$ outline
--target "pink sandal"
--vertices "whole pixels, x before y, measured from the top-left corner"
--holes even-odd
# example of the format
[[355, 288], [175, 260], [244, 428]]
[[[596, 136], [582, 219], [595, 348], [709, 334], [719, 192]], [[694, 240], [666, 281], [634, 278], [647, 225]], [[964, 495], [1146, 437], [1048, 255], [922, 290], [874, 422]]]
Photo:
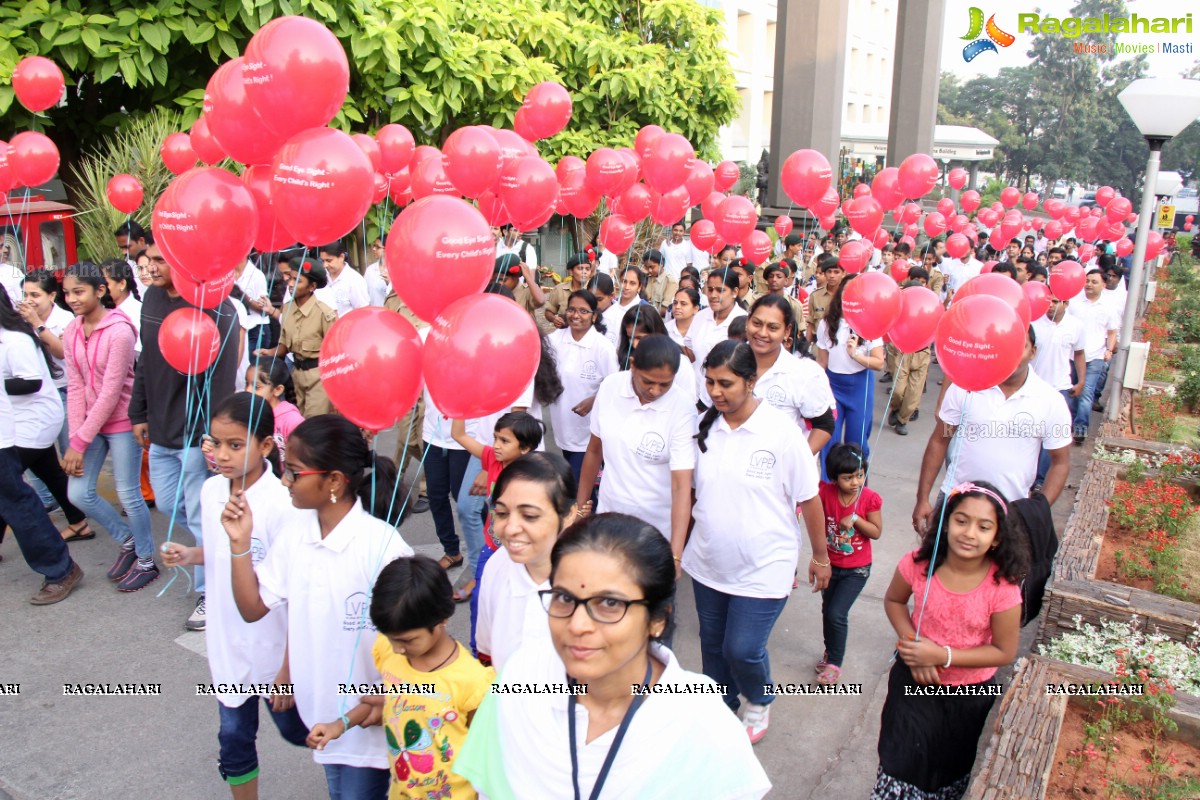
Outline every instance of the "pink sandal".
[[840, 678], [840, 667], [832, 664], [826, 664], [824, 670], [820, 672], [817, 678], [817, 684], [825, 686], [836, 685]]

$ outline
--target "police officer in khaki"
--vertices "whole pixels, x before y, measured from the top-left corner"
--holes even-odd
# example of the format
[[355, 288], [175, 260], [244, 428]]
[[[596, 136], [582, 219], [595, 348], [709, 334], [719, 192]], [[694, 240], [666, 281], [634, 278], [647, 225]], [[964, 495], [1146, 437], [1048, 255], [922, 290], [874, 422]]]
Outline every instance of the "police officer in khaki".
[[324, 337], [337, 319], [337, 311], [318, 300], [313, 292], [328, 285], [327, 273], [321, 263], [312, 259], [304, 259], [297, 273], [292, 301], [282, 312], [280, 343], [276, 348], [258, 350], [255, 355], [282, 358], [291, 352], [294, 362], [292, 377], [300, 412], [305, 418], [333, 412], [333, 407], [320, 381], [319, 368], [319, 356]]
[[819, 257], [817, 267], [825, 277], [825, 285], [811, 294], [808, 301], [808, 309], [807, 328], [810, 342], [815, 341], [817, 324], [825, 316], [833, 296], [845, 273], [836, 256], [826, 253]]
[[508, 288], [512, 293], [516, 302], [536, 319], [536, 311], [545, 304], [545, 295], [531, 266], [521, 261], [517, 254], [509, 253], [500, 256], [496, 259], [493, 283]]
[[582, 289], [591, 289], [597, 255], [595, 249], [589, 246], [585, 251], [574, 255], [567, 261], [567, 271], [570, 278], [559, 283], [551, 290], [544, 307], [545, 319], [556, 328], [563, 328], [567, 325], [565, 315], [569, 298], [571, 293]]
[[643, 255], [643, 269], [648, 277], [645, 289], [645, 296], [648, 302], [664, 317], [673, 304], [675, 294], [678, 288], [678, 282], [676, 278], [664, 270], [665, 258], [663, 253], [656, 249], [647, 249]]

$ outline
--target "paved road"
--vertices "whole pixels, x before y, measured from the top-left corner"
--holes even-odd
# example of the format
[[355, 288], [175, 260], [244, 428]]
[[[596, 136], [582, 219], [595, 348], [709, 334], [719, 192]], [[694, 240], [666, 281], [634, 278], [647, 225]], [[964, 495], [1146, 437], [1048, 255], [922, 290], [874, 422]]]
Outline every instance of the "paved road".
[[[38, 578], [26, 567], [11, 536], [0, 546], [0, 684], [20, 682], [19, 696], [0, 696], [0, 800], [122, 800], [163, 797], [186, 800], [229, 797], [217, 773], [217, 716], [214, 699], [195, 696], [196, 684], [209, 681], [203, 634], [184, 632], [183, 623], [195, 602], [181, 578], [168, 588], [165, 578], [134, 596], [117, 593], [103, 576], [116, 552], [114, 543], [103, 536], [71, 547], [88, 577], [68, 600], [52, 607], [32, 607], [26, 600], [38, 587]], [[915, 476], [932, 421], [939, 371], [934, 367], [920, 417], [904, 438], [885, 428], [874, 451], [870, 485], [884, 497], [884, 533], [875, 547], [875, 569], [851, 616], [851, 634], [842, 682], [862, 685], [861, 697], [780, 697], [773, 707], [771, 733], [755, 748], [775, 787], [771, 798], [866, 797], [874, 781], [879, 717], [895, 635], [882, 612], [882, 597], [898, 559], [917, 544], [910, 522]], [[775, 629], [770, 646], [775, 682], [811, 682], [821, 649], [820, 599], [803, 587], [794, 593]], [[264, 800], [327, 798], [323, 774], [305, 751], [285, 744], [264, 718], [259, 744], [262, 773], [259, 792]], [[162, 683], [162, 696], [135, 699], [63, 697], [63, 684], [81, 682]], [[694, 605], [687, 580], [680, 588], [676, 650], [684, 666], [699, 671], [700, 662]], [[401, 533], [420, 553], [441, 555], [430, 518], [427, 514], [413, 517]], [[1056, 521], [1061, 532], [1088, 448], [1073, 448], [1072, 486], [1056, 506]], [[451, 623], [453, 633], [464, 640], [468, 619], [465, 608]], [[166, 519], [155, 513], [156, 540], [166, 539]], [[876, 394], [876, 426], [887, 398], [886, 390]], [[382, 439], [388, 453], [395, 438]], [[1028, 647], [1032, 625], [1022, 639]]]

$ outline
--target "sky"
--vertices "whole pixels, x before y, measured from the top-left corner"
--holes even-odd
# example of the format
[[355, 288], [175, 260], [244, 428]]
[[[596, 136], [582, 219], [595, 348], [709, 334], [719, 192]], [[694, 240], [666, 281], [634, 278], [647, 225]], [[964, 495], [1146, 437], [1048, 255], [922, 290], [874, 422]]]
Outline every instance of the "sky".
[[[942, 39], [941, 70], [955, 73], [965, 81], [980, 75], [995, 76], [1001, 67], [1014, 67], [1028, 64], [1028, 34], [1018, 34], [1017, 13], [1039, 13], [1043, 17], [1051, 16], [1061, 18], [1069, 15], [1069, 10], [1075, 3], [1071, 0], [959, 0], [945, 0], [945, 22]], [[1148, 56], [1149, 75], [1153, 77], [1177, 77], [1200, 59], [1200, 4], [1185, 0], [1126, 0], [1128, 11], [1141, 17], [1183, 17], [1189, 9], [1192, 13], [1192, 34], [1122, 34], [1119, 40], [1123, 44], [1155, 44], [1162, 42], [1191, 45], [1192, 54], [1153, 53]], [[980, 8], [984, 13], [985, 20], [993, 14], [999, 29], [1016, 36], [1016, 41], [1009, 47], [981, 53], [968, 63], [963, 58], [963, 48], [969, 42], [960, 38], [968, 32], [971, 6]], [[1062, 47], [1069, 52], [1073, 50], [1072, 42], [1084, 40], [1063, 38]], [[1111, 37], [1102, 35], [1099, 41], [1111, 41]]]

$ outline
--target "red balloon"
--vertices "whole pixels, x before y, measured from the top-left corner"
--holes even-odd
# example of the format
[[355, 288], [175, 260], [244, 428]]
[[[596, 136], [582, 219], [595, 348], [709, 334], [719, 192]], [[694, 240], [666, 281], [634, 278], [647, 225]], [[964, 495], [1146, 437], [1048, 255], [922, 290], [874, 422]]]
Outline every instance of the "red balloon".
[[947, 230], [947, 225], [945, 217], [940, 213], [935, 211], [926, 215], [923, 225], [926, 234], [931, 238], [935, 238], [939, 236]]
[[178, 371], [191, 376], [205, 371], [215, 362], [220, 350], [221, 342], [217, 326], [209, 316], [199, 309], [191, 308], [180, 308], [167, 315], [160, 325], [158, 336], [159, 348], [165, 360]]
[[875, 230], [879, 228], [883, 221], [884, 212], [878, 201], [872, 196], [863, 196], [853, 200], [851, 206], [846, 215], [850, 223], [851, 228], [863, 236], [872, 236]]
[[288, 139], [308, 129], [326, 126], [342, 106], [349, 88], [349, 67], [345, 52], [337, 38], [320, 22], [301, 16], [286, 16], [271, 20], [254, 34], [245, 50], [245, 90], [251, 103], [266, 127], [282, 139]]
[[895, 167], [886, 167], [877, 173], [871, 183], [871, 193], [885, 210], [895, 209], [905, 199], [899, 185], [899, 169]]
[[[838, 262], [847, 273], [858, 273], [869, 264], [872, 253], [872, 246], [863, 240], [852, 240], [846, 242], [840, 249], [838, 255]], [[877, 338], [873, 336], [869, 338]]]
[[1023, 207], [1027, 210], [1034, 210], [1040, 201], [1039, 196], [1033, 192], [1028, 192], [1023, 195], [1021, 202]]
[[12, 85], [18, 101], [29, 111], [37, 113], [48, 109], [58, 104], [64, 94], [64, 78], [58, 66], [52, 60], [39, 56], [30, 56], [20, 60], [12, 74]]
[[740, 177], [740, 171], [736, 163], [729, 161], [721, 161], [714, 170], [714, 187], [717, 192], [726, 192], [736, 184]]
[[494, 136], [485, 129], [477, 126], [470, 126], [454, 130], [443, 144], [443, 168], [447, 177], [462, 195], [469, 197], [477, 197], [492, 187], [500, 176], [500, 148]]
[[586, 164], [586, 185], [593, 194], [600, 195], [612, 195], [624, 180], [627, 163], [624, 159], [616, 150], [606, 147], [601, 147], [592, 153], [588, 158]]
[[1022, 285], [1022, 290], [1029, 302], [1031, 319], [1036, 320], [1045, 315], [1049, 308], [1052, 297], [1051, 291], [1047, 285], [1038, 281], [1030, 280]]
[[927, 154], [919, 153], [905, 158], [899, 168], [899, 177], [898, 184], [905, 197], [911, 200], [919, 199], [929, 192], [937, 183], [940, 176], [940, 170], [935, 160]]
[[242, 179], [253, 197], [257, 210], [257, 228], [253, 243], [254, 247], [263, 252], [274, 252], [294, 243], [295, 239], [287, 229], [278, 221], [271, 195], [271, 168], [266, 165], [251, 165], [242, 175]]
[[610, 215], [601, 222], [598, 239], [605, 249], [615, 253], [627, 252], [633, 243], [635, 235], [635, 227], [633, 223], [622, 217], [615, 215]]
[[514, 116], [512, 129], [520, 136], [528, 141], [535, 142], [538, 138], [530, 123], [523, 107], [519, 107]]
[[901, 292], [893, 280], [879, 272], [869, 272], [856, 276], [842, 291], [842, 305], [844, 318], [855, 332], [868, 339], [878, 339], [893, 326], [901, 314]]
[[382, 172], [382, 157], [380, 148], [375, 138], [366, 134], [358, 133], [350, 135], [351, 137], [369, 159], [374, 170], [378, 174]]
[[1183, 228], [1184, 232], [1190, 232], [1193, 227], [1193, 223], [1185, 221]]
[[887, 334], [893, 345], [904, 353], [913, 353], [928, 347], [934, 340], [938, 325], [945, 311], [940, 298], [930, 289], [920, 286], [910, 286], [900, 291], [901, 305], [900, 315]]
[[748, 198], [738, 195], [729, 197], [721, 203], [714, 220], [719, 234], [729, 242], [743, 242], [755, 228], [757, 221], [757, 215], [753, 204]]
[[1082, 263], [1090, 262], [1096, 256], [1096, 249], [1094, 245], [1085, 243], [1079, 246], [1077, 250], [1077, 258]]
[[1076, 233], [1079, 238], [1085, 241], [1091, 241], [1096, 238], [1098, 221], [1095, 217], [1089, 216], [1079, 220], [1076, 224]]
[[910, 272], [911, 266], [910, 262], [904, 259], [898, 259], [892, 262], [890, 269], [890, 275], [897, 284], [900, 284], [907, 280]]
[[992, 273], [993, 269], [999, 262], [995, 260], [990, 260], [985, 262], [981, 268], [981, 274], [987, 274]]
[[1014, 309], [1020, 321], [1026, 326], [1030, 324], [1031, 310], [1019, 283], [1006, 274], [994, 272], [973, 277], [964, 283], [955, 294], [952, 305], [971, 296], [984, 295], [998, 298]]
[[572, 216], [581, 219], [588, 217], [594, 212], [600, 201], [600, 197], [591, 191], [586, 184], [586, 173], [580, 172], [569, 173], [565, 179], [560, 178], [560, 200]]
[[1056, 198], [1052, 198], [1044, 201], [1043, 208], [1052, 220], [1058, 220], [1062, 218], [1066, 210], [1066, 204], [1061, 200]]
[[[1127, 238], [1122, 238], [1115, 243], [1115, 252], [1120, 257], [1128, 257], [1134, 250], [1134, 242]], [[1191, 223], [1185, 223], [1186, 225]]]
[[690, 198], [686, 186], [681, 186], [661, 195], [652, 191], [652, 207], [650, 213], [651, 220], [657, 224], [667, 226], [680, 221], [685, 214], [690, 204]]
[[713, 192], [701, 201], [701, 210], [703, 215], [706, 219], [715, 220], [719, 212], [720, 206], [726, 200], [726, 195], [719, 192]]
[[1122, 222], [1132, 211], [1132, 203], [1128, 198], [1122, 197], [1114, 197], [1105, 209], [1105, 215], [1110, 222]]
[[619, 195], [625, 191], [639, 180], [642, 174], [641, 167], [641, 161], [635, 152], [628, 148], [622, 148], [617, 151], [625, 163], [625, 170], [621, 181], [614, 191], [613, 195]]
[[504, 208], [503, 204], [495, 193], [488, 191], [480, 195], [476, 200], [478, 209], [490, 226], [502, 226], [510, 222], [509, 216]]
[[979, 193], [974, 190], [967, 190], [962, 195], [959, 202], [962, 209], [965, 213], [969, 214], [975, 211], [979, 208], [981, 200]]
[[839, 206], [840, 200], [838, 193], [833, 187], [829, 187], [822, 196], [815, 206], [809, 209], [811, 213], [822, 219], [832, 216], [837, 210]]
[[812, 149], [800, 149], [788, 156], [783, 165], [781, 172], [781, 181], [784, 191], [793, 202], [802, 207], [811, 208], [819, 202], [831, 186], [832, 169], [824, 154]]
[[552, 211], [558, 196], [558, 183], [553, 168], [538, 156], [526, 156], [509, 164], [501, 174], [499, 196], [512, 219], [525, 221], [540, 218], [548, 210]]
[[586, 175], [586, 163], [581, 159], [576, 156], [570, 155], [562, 157], [555, 167], [556, 175], [561, 184], [565, 184], [569, 176], [577, 175], [582, 176]]
[[321, 383], [337, 411], [364, 430], [378, 431], [391, 427], [415, 405], [422, 388], [422, 342], [414, 326], [405, 318], [382, 307], [363, 307], [338, 318], [326, 334], [320, 349], [320, 371]]
[[877, 249], [881, 249], [886, 245], [891, 244], [891, 235], [882, 227], [876, 230], [871, 243]]
[[869, 185], [865, 183], [857, 183], [854, 188], [852, 194], [854, 198], [858, 198], [872, 194], [871, 193], [871, 189]]
[[1018, 211], [1009, 211], [1002, 219], [1000, 225], [1003, 234], [1006, 239], [1011, 239], [1019, 233], [1023, 224], [1023, 219]]
[[526, 123], [536, 139], [548, 138], [560, 132], [570, 121], [572, 114], [572, 102], [569, 92], [561, 85], [554, 82], [543, 82], [532, 87], [526, 95], [521, 109]]
[[947, 177], [948, 183], [953, 189], [960, 190], [967, 184], [969, 178], [969, 174], [967, 170], [961, 167], [957, 167], [950, 170]]
[[[430, 396], [440, 411], [450, 419], [465, 419], [482, 417], [510, 407], [522, 394], [533, 379], [541, 357], [540, 335], [532, 317], [512, 300], [498, 295], [489, 294], [464, 297], [448, 307], [432, 324], [423, 352], [423, 369]], [[496, 369], [497, 364], [504, 364], [504, 369]]]
[[295, 238], [306, 245], [318, 245], [339, 239], [357, 226], [370, 208], [374, 185], [374, 173], [369, 159], [348, 134], [338, 130], [319, 127], [303, 131], [287, 141], [277, 154], [272, 167], [272, 199], [278, 219]]
[[225, 275], [210, 280], [198, 281], [182, 268], [172, 270], [171, 277], [173, 286], [186, 301], [197, 308], [215, 309], [230, 295], [237, 278], [236, 271], [231, 271]]
[[1082, 216], [1082, 209], [1074, 206], [1067, 206], [1063, 212], [1062, 219], [1066, 222], [1069, 227], [1074, 225], [1079, 221]]
[[1045, 221], [1042, 218], [1038, 217], [1030, 220], [1030, 224], [1033, 230], [1037, 231], [1042, 229]]
[[0, 193], [7, 193], [14, 185], [14, 178], [11, 167], [9, 163], [9, 144], [0, 139]]
[[770, 257], [773, 245], [767, 233], [759, 230], [753, 230], [742, 244], [743, 256], [756, 265], [764, 264]]
[[386, 265], [397, 295], [423, 320], [432, 321], [449, 305], [462, 297], [482, 291], [492, 274], [495, 260], [494, 241], [487, 221], [480, 212], [458, 197], [432, 196], [419, 199], [400, 213], [392, 227], [386, 246]]
[[691, 243], [701, 250], [707, 251], [716, 240], [718, 235], [714, 223], [709, 219], [702, 219], [694, 223], [690, 230], [690, 237]]
[[1059, 239], [1063, 233], [1063, 225], [1058, 221], [1053, 219], [1044, 225], [1044, 231], [1047, 238], [1052, 241]]
[[381, 161], [380, 170], [388, 175], [393, 175], [410, 166], [415, 148], [415, 141], [410, 131], [402, 125], [393, 123], [385, 125], [377, 132], [375, 137], [379, 146]]
[[1106, 185], [1098, 188], [1095, 194], [1095, 202], [1097, 207], [1102, 208], [1106, 208], [1116, 195], [1115, 190], [1111, 187]]
[[943, 198], [936, 203], [936, 211], [942, 214], [948, 221], [954, 214], [955, 206], [954, 201], [948, 198]]
[[644, 158], [650, 151], [654, 144], [666, 131], [658, 125], [650, 124], [641, 128], [635, 136], [634, 146], [637, 153]]
[[1193, 214], [1189, 214], [1185, 216], [1185, 222], [1193, 222], [1195, 218]]
[[160, 154], [164, 164], [174, 175], [179, 175], [196, 165], [197, 156], [190, 142], [190, 138], [187, 133], [177, 132], [171, 134], [166, 137], [160, 149]]
[[1147, 233], [1147, 240], [1145, 258], [1148, 261], [1156, 259], [1160, 254], [1164, 246], [1164, 240], [1161, 234], [1156, 231], [1152, 230]]
[[697, 204], [715, 190], [715, 174], [707, 162], [696, 158], [685, 183], [689, 196], [689, 206]]
[[227, 157], [221, 146], [212, 135], [206, 118], [202, 115], [193, 125], [189, 133], [190, 142], [200, 161], [207, 165], [215, 165]]
[[152, 224], [155, 241], [169, 249], [175, 259], [174, 265], [187, 272], [197, 281], [208, 281], [226, 275], [244, 262], [254, 242], [258, 229], [258, 212], [252, 194], [240, 178], [222, 169], [211, 167], [200, 167], [189, 171], [171, 183], [166, 206], [155, 217]]
[[245, 79], [248, 64], [244, 58], [236, 58], [221, 65], [209, 81], [206, 96], [211, 102], [211, 109], [207, 108], [205, 114], [209, 130], [222, 150], [235, 160], [247, 164], [270, 164], [286, 138], [267, 125], [252, 102], [249, 92], [249, 81]]
[[675, 133], [664, 133], [652, 146], [642, 165], [645, 181], [649, 187], [661, 193], [665, 193], [684, 184], [692, 169], [695, 159], [695, 152], [690, 142], [682, 135]]
[[373, 177], [374, 182], [371, 201], [373, 205], [382, 202], [388, 195], [388, 179], [380, 173], [376, 172]]
[[907, 244], [911, 250], [915, 249], [916, 244], [914, 238], [911, 236], [906, 235], [902, 236], [899, 243]]
[[1021, 194], [1018, 189], [1011, 186], [1003, 188], [1000, 194], [1000, 203], [1006, 209], [1013, 209], [1020, 201]]
[[773, 227], [780, 238], [786, 237], [793, 229], [794, 225], [793, 221], [790, 217], [782, 215], [774, 219]]
[[457, 197], [462, 194], [445, 173], [444, 158], [439, 154], [434, 157], [426, 158], [420, 161], [412, 175], [411, 183], [414, 195], [418, 199], [434, 195], [441, 195]]
[[143, 188], [139, 180], [133, 175], [123, 173], [113, 176], [106, 185], [106, 196], [112, 206], [117, 210], [126, 214], [131, 214], [140, 207], [144, 196]]
[[915, 239], [918, 233], [918, 227], [914, 224], [909, 224], [904, 226], [904, 235], [910, 238]]
[[956, 297], [938, 325], [936, 337], [936, 350], [939, 364], [953, 383], [966, 391], [979, 391], [994, 387], [1006, 380], [1019, 366], [1024, 354], [1027, 340], [1028, 322], [1023, 322], [1011, 306], [999, 298], [985, 295], [974, 295], [960, 300]]
[[946, 251], [949, 256], [960, 259], [970, 253], [971, 249], [971, 245], [969, 239], [964, 234], [958, 233], [954, 233], [947, 238], [946, 243]]
[[651, 190], [643, 184], [636, 183], [612, 201], [612, 212], [632, 221], [638, 222], [649, 216], [654, 200]]

